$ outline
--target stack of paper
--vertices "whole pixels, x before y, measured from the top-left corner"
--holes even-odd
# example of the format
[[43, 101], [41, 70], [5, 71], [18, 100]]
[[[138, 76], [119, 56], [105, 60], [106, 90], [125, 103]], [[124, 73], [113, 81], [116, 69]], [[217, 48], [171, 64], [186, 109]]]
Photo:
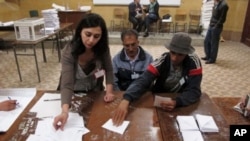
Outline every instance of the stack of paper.
[[41, 12], [43, 16], [45, 23], [45, 29], [47, 28], [51, 28], [49, 29], [53, 28], [54, 30], [59, 29], [60, 25], [58, 14], [57, 10], [55, 9], [44, 9], [46, 10], [42, 10], [42, 12]]
[[199, 131], [199, 129], [193, 116], [177, 116], [177, 121], [181, 132], [182, 131], [188, 131], [186, 130], [191, 131]]
[[195, 120], [193, 116], [177, 116], [177, 120], [179, 127], [180, 130], [184, 141], [203, 141], [203, 138]]
[[201, 13], [201, 15], [200, 22], [203, 28], [202, 33], [203, 36], [205, 36], [207, 32], [209, 25], [212, 14], [212, 10], [214, 5], [214, 0], [208, 0], [210, 1], [204, 0], [203, 1], [202, 7], [201, 10], [202, 15]]
[[200, 131], [183, 131], [181, 132], [183, 139], [183, 141], [204, 141]]
[[199, 127], [202, 132], [219, 132], [219, 130], [212, 116], [204, 115], [197, 114], [196, 117], [196, 119], [198, 123]]

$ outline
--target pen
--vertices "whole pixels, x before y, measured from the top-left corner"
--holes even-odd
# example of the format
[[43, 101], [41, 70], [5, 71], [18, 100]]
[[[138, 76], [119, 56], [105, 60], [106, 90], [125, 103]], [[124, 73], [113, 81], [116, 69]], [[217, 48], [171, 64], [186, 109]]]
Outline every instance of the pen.
[[57, 101], [62, 99], [44, 99], [44, 101]]
[[[18, 102], [16, 100], [16, 103], [15, 103], [18, 108], [20, 106]], [[8, 98], [9, 100], [13, 100], [12, 99], [9, 95]]]

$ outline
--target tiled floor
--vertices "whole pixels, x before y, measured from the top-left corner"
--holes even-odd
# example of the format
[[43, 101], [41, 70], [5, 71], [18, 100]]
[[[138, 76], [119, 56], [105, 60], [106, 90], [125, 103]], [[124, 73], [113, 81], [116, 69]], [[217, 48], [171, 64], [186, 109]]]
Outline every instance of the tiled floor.
[[[208, 65], [203, 62], [203, 72], [202, 91], [205, 92], [212, 97], [217, 96], [231, 96], [236, 97], [241, 96], [250, 92], [250, 67], [249, 63], [250, 59], [250, 48], [240, 43], [236, 42], [227, 41], [220, 44], [218, 59], [216, 64], [210, 64]], [[15, 60], [14, 55], [12, 50], [9, 50], [9, 53], [3, 52], [0, 53], [0, 87], [3, 88], [28, 87], [35, 87], [39, 90], [55, 90], [58, 84], [58, 82], [61, 66], [58, 61], [58, 57], [56, 52], [52, 53], [51, 45], [47, 43], [46, 51], [47, 59], [47, 63], [43, 62], [41, 50], [40, 48], [37, 49], [38, 55], [38, 61], [41, 79], [40, 84], [38, 81], [35, 65], [34, 57], [30, 56], [18, 56], [23, 81], [20, 82], [18, 74]], [[161, 56], [159, 55], [168, 50], [161, 45], [143, 45], [144, 48], [152, 54], [154, 58]], [[116, 45], [114, 44], [110, 46], [112, 56], [121, 49], [121, 45]], [[199, 56], [204, 56], [203, 50], [203, 46], [195, 46], [196, 51]], [[31, 52], [33, 49], [27, 48], [26, 52]], [[24, 50], [20, 49], [19, 52], [24, 52]]]

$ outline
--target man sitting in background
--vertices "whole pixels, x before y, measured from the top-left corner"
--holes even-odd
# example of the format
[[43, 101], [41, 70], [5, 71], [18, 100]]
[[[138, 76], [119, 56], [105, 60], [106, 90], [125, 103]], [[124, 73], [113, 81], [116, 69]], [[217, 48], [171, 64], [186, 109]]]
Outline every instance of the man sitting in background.
[[137, 31], [132, 29], [124, 30], [121, 34], [121, 38], [123, 45], [123, 49], [114, 56], [113, 61], [113, 71], [115, 76], [114, 79], [114, 84], [113, 86], [115, 90], [122, 90], [122, 91], [126, 90], [131, 83], [136, 79], [145, 71], [147, 67], [153, 60], [152, 56], [144, 50], [143, 49], [143, 48], [139, 46], [138, 36], [138, 32]]
[[140, 4], [140, 0], [134, 0], [134, 1], [130, 3], [128, 7], [129, 11], [129, 20], [133, 25], [133, 29], [138, 30], [136, 31], [140, 32], [143, 24], [142, 12], [142, 8]]

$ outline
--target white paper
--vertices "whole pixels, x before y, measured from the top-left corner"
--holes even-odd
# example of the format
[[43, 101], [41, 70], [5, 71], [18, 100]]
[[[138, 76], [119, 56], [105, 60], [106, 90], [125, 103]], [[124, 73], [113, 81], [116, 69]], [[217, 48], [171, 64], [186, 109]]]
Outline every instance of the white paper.
[[114, 126], [112, 120], [113, 119], [109, 119], [103, 126], [102, 124], [102, 127], [111, 131], [121, 134], [123, 134], [129, 124], [129, 121], [123, 121], [122, 125], [118, 126]]
[[154, 106], [159, 107], [161, 107], [160, 103], [161, 105], [161, 102], [166, 101], [171, 101], [171, 98], [167, 97], [163, 97], [161, 96], [155, 95], [154, 104]]
[[91, 6], [81, 6], [78, 8], [82, 11], [90, 11], [91, 10]]
[[70, 111], [69, 116], [69, 117], [63, 131], [59, 129], [60, 130], [55, 130], [53, 126], [53, 122], [54, 118], [44, 118], [43, 120], [39, 121], [34, 135], [30, 135], [27, 140], [28, 141], [82, 141], [82, 135], [83, 135], [89, 132], [89, 130], [88, 129], [84, 127], [83, 117], [76, 113], [71, 113]]
[[243, 114], [243, 111], [240, 106], [241, 102], [237, 103], [233, 108], [235, 110], [242, 114]]
[[183, 141], [204, 141], [203, 137], [202, 136], [200, 131], [183, 131], [181, 132], [183, 139]]
[[197, 114], [196, 117], [196, 119], [198, 123], [199, 127], [202, 132], [219, 132], [219, 130], [212, 116]]
[[12, 89], [0, 89], [0, 101], [8, 100], [8, 97], [14, 100], [17, 100], [18, 104], [19, 103], [16, 108], [16, 109], [9, 111], [0, 111], [0, 132], [6, 132], [19, 116], [24, 110], [36, 94], [36, 89], [34, 88], [16, 88]]
[[58, 10], [62, 10], [62, 11], [67, 9], [63, 6], [58, 5], [54, 3], [52, 3], [52, 7]]
[[[52, 117], [56, 116], [61, 113], [61, 102], [60, 98], [61, 98], [60, 94], [56, 93], [58, 94], [53, 93], [55, 94], [49, 93], [45, 93], [30, 110], [30, 112], [35, 112], [37, 113], [37, 117], [41, 118], [46, 117]], [[49, 101], [44, 101], [46, 100], [51, 100]]]
[[181, 131], [198, 131], [199, 129], [195, 120], [193, 116], [177, 116], [177, 119], [176, 117], [180, 130]]
[[2, 23], [2, 26], [10, 26], [14, 25], [14, 21], [10, 21]]

